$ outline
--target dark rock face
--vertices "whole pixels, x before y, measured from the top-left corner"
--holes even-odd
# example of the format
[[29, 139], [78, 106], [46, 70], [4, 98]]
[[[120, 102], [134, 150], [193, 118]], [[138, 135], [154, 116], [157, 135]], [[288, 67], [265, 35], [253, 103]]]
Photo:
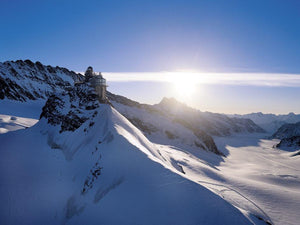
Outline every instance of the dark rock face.
[[5, 79], [2, 77], [0, 77], [0, 99], [4, 99], [6, 97], [9, 99], [22, 101], [26, 101], [26, 99], [34, 100], [37, 98], [34, 96], [39, 96], [39, 94], [37, 93], [31, 93], [31, 92], [24, 89], [15, 82], [7, 78]]
[[73, 85], [74, 81], [79, 81], [83, 79], [83, 76], [72, 71], [70, 71], [64, 68], [58, 67], [45, 66], [39, 62], [34, 63], [29, 60], [22, 61], [23, 60], [9, 61], [0, 64], [0, 100], [5, 98], [13, 100], [22, 101], [41, 99], [46, 99], [54, 93], [63, 91], [67, 88]]
[[291, 148], [297, 150], [300, 146], [300, 122], [293, 124], [285, 124], [280, 127], [271, 137], [272, 138], [281, 139], [280, 143], [275, 147], [283, 148], [286, 147]]
[[61, 130], [60, 132], [67, 131], [73, 131], [80, 127], [80, 126], [88, 119], [84, 117], [80, 117], [73, 111], [69, 111], [67, 115], [63, 118], [65, 119], [63, 121], [62, 119]]
[[280, 142], [276, 147], [280, 148], [283, 147], [289, 147], [289, 148], [291, 147], [300, 148], [300, 136], [294, 136], [287, 138], [283, 138]]
[[[82, 124], [88, 120], [88, 115], [87, 111], [93, 111], [93, 115], [97, 114], [96, 110], [99, 106], [96, 94], [94, 92], [91, 88], [85, 85], [77, 86], [67, 92], [62, 93], [57, 95], [50, 96], [42, 110], [40, 118], [46, 118], [49, 124], [54, 125], [60, 125], [61, 127], [60, 133], [67, 131], [73, 131], [79, 128]], [[91, 123], [90, 126], [94, 126]]]
[[[193, 131], [194, 135], [200, 139], [204, 144], [205, 145], [204, 149], [206, 149], [218, 155], [222, 155], [224, 156], [218, 149], [212, 137], [206, 133], [206, 132], [189, 122], [182, 119], [177, 119], [173, 121], [181, 124], [185, 127]], [[202, 146], [198, 143], [196, 144], [200, 145], [200, 147]]]
[[88, 190], [92, 188], [95, 181], [101, 174], [101, 170], [104, 168], [100, 166], [98, 161], [97, 161], [93, 168], [90, 170], [90, 174], [87, 177], [85, 181], [81, 192], [82, 194], [86, 194], [88, 191]]
[[199, 139], [203, 141], [203, 142], [209, 151], [210, 151], [218, 155], [226, 156], [221, 152], [219, 151], [212, 137], [207, 134], [203, 131], [201, 130], [197, 130], [199, 131], [194, 131], [194, 133]]
[[63, 116], [61, 112], [65, 104], [65, 102], [60, 98], [55, 95], [53, 95], [49, 97], [45, 105], [42, 110], [42, 112], [40, 116], [40, 119], [44, 117], [48, 119], [48, 123], [52, 125], [57, 125], [61, 123], [63, 119]]
[[289, 124], [285, 124], [280, 127], [271, 137], [271, 138], [275, 138], [279, 139], [288, 138], [295, 136], [300, 136], [300, 122], [296, 123], [293, 124], [291, 123]]

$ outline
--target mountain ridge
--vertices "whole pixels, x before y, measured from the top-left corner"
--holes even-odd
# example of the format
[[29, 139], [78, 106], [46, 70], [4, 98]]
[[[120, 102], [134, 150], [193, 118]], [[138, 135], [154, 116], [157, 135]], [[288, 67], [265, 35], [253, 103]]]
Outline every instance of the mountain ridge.
[[[264, 132], [261, 128], [255, 125], [251, 120], [230, 118], [223, 115], [199, 111], [188, 106], [174, 99], [163, 98], [159, 104], [153, 105], [141, 104], [122, 96], [112, 94], [108, 92], [107, 94], [108, 98], [119, 111], [137, 127], [149, 138], [155, 142], [163, 144], [171, 144], [180, 147], [188, 147], [194, 149], [200, 149], [212, 152], [222, 156], [224, 156], [228, 153], [219, 151], [213, 140], [213, 135], [222, 136], [227, 136], [237, 132]], [[45, 66], [38, 62], [34, 63], [29, 60], [19, 60], [15, 62], [7, 62], [0, 64], [0, 78], [6, 82], [4, 86], [11, 80], [15, 88], [6, 92], [6, 98], [23, 102], [24, 101], [49, 98], [51, 101], [45, 104], [59, 104], [59, 100], [52, 96], [55, 93], [71, 93], [73, 88], [78, 90], [74, 84], [78, 81], [82, 81], [84, 76], [60, 67]], [[64, 117], [65, 126], [77, 126], [87, 118], [79, 118], [76, 111], [71, 113], [73, 114]], [[126, 107], [130, 106], [131, 110], [138, 109], [144, 113], [150, 113], [152, 117], [151, 121], [147, 120], [146, 116], [139, 113], [135, 110], [134, 116], [128, 114], [121, 105]], [[16, 95], [15, 90], [20, 88], [24, 92], [30, 94]], [[168, 129], [154, 121], [161, 120]], [[39, 86], [36, 89], [35, 85]], [[198, 120], [196, 124], [193, 123]]]
[[250, 119], [257, 124], [266, 130], [271, 133], [273, 133], [283, 125], [287, 123], [295, 123], [300, 121], [300, 114], [296, 114], [292, 112], [288, 114], [278, 114], [278, 115], [270, 113], [265, 114], [261, 112], [257, 112], [259, 113], [253, 113], [241, 115], [237, 114], [233, 114], [229, 115], [228, 116], [240, 118], [246, 118]]
[[22, 61], [21, 59], [16, 61], [7, 61], [3, 63], [0, 63], [0, 99], [8, 98], [7, 99], [22, 101], [23, 102], [27, 100], [45, 99], [55, 92], [63, 91], [72, 86], [75, 80], [82, 80], [83, 76], [67, 69], [62, 67], [58, 67], [46, 66], [42, 64], [38, 61], [35, 63], [29, 60]]

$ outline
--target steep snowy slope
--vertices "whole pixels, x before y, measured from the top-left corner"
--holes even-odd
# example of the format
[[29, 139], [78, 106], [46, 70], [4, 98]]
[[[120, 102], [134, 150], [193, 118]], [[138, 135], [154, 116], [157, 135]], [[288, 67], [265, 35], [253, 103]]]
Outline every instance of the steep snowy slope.
[[290, 113], [286, 115], [265, 114], [264, 114], [258, 111], [258, 113], [254, 113], [242, 115], [233, 114], [235, 115], [229, 115], [231, 116], [239, 118], [246, 118], [250, 119], [264, 129], [269, 132], [273, 133], [279, 128], [283, 125], [287, 123], [295, 123], [300, 121], [300, 115], [294, 114], [295, 113]]
[[171, 149], [166, 145], [164, 152], [161, 146], [152, 143], [135, 127], [125, 118], [109, 105], [102, 105], [97, 102], [95, 97], [88, 87], [83, 86], [63, 94], [51, 97], [43, 109], [42, 118], [36, 125], [27, 129], [0, 135], [0, 219], [5, 224], [100, 224], [219, 224], [251, 224], [251, 219], [257, 224], [266, 224], [259, 220], [254, 220], [250, 215], [248, 219], [236, 208], [204, 187], [186, 178], [179, 163], [166, 154]]

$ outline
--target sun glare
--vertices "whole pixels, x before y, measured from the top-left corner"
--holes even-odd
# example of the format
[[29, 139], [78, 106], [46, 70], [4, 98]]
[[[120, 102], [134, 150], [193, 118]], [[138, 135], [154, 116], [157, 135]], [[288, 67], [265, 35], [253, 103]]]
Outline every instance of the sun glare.
[[196, 86], [198, 82], [197, 73], [193, 72], [175, 72], [171, 74], [170, 75], [170, 81], [173, 85], [174, 91], [177, 97], [181, 98], [192, 97], [196, 90]]

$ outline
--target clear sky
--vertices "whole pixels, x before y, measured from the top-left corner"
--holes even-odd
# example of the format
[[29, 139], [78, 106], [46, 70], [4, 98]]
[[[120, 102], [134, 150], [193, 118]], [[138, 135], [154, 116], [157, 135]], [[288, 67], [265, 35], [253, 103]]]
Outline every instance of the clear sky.
[[[63, 66], [76, 71], [84, 71], [89, 64], [99, 71], [123, 73], [124, 77], [111, 83], [110, 90], [144, 102], [155, 103], [165, 95], [178, 97], [169, 85], [162, 81], [143, 81], [146, 72], [152, 72], [161, 78], [165, 72], [182, 71], [183, 78], [186, 71], [193, 71], [196, 77], [206, 73], [219, 73], [226, 77], [233, 73], [245, 73], [246, 80], [254, 74], [257, 81], [257, 75], [268, 73], [270, 77], [280, 74], [293, 74], [296, 78], [300, 72], [300, 0], [240, 0], [236, 1], [226, 0], [158, 0], [119, 0], [66, 1], [62, 0], [0, 0], [1, 9], [0, 18], [1, 23], [0, 34], [0, 61], [23, 59], [29, 59], [47, 64]], [[243, 113], [255, 111], [282, 113], [292, 111], [300, 113], [300, 105], [297, 101], [300, 95], [300, 85], [289, 85], [281, 78], [283, 85], [259, 85], [243, 83], [233, 83], [216, 82], [194, 85], [194, 93], [181, 99], [202, 110]], [[127, 72], [136, 72], [140, 78], [136, 81], [124, 82]], [[186, 82], [186, 88], [177, 91], [187, 91], [191, 82]]]

